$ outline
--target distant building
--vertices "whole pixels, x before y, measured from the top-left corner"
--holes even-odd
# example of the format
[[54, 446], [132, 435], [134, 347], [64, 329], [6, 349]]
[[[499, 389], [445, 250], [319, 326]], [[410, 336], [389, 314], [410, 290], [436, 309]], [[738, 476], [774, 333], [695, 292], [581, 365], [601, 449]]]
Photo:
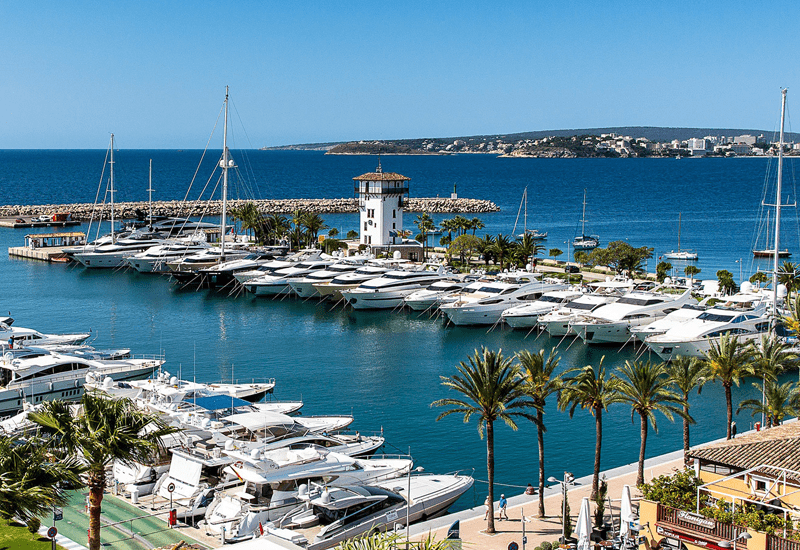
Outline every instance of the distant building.
[[354, 179], [354, 190], [358, 200], [360, 215], [360, 243], [375, 246], [382, 246], [392, 244], [402, 244], [404, 197], [408, 196], [410, 178], [396, 173], [383, 173], [380, 162], [375, 172], [362, 174]]
[[739, 144], [746, 144], [751, 146], [755, 145], [757, 137], [755, 136], [747, 134], [745, 135], [734, 136], [734, 143]]
[[752, 146], [748, 144], [744, 143], [737, 143], [730, 144], [730, 150], [737, 155], [749, 155], [752, 151]]

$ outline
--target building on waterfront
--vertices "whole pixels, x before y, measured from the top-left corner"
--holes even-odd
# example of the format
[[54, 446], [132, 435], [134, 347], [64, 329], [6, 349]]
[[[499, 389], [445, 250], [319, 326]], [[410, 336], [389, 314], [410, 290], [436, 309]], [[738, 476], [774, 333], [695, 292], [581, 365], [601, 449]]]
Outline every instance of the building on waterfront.
[[[723, 502], [725, 506], [735, 506], [771, 514], [779, 521], [791, 520], [795, 526], [800, 518], [800, 422], [794, 421], [772, 428], [748, 433], [734, 439], [714, 443], [690, 450], [687, 457], [693, 462], [695, 473], [703, 483], [696, 492], [711, 502]], [[672, 508], [659, 503], [643, 500], [640, 505], [640, 524], [649, 523], [654, 540], [663, 549], [668, 547], [677, 550], [725, 549], [733, 547], [733, 538], [739, 550], [797, 550], [800, 546], [790, 526], [785, 529], [776, 523], [769, 532], [763, 532], [751, 527], [728, 523], [699, 513], [695, 506], [685, 509]]]
[[421, 259], [421, 243], [403, 238], [407, 235], [403, 227], [403, 217], [405, 202], [409, 194], [409, 178], [397, 173], [383, 171], [379, 159], [378, 166], [374, 172], [366, 173], [354, 178], [354, 192], [358, 200], [359, 214], [360, 244], [368, 246], [374, 254], [400, 252], [401, 257], [415, 261]]

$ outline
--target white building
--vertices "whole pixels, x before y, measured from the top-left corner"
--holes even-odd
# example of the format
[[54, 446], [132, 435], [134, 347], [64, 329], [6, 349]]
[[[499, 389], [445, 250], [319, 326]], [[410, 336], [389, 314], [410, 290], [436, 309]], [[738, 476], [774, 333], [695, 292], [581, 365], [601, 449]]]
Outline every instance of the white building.
[[756, 141], [756, 136], [751, 135], [739, 135], [734, 138], [734, 142], [738, 144], [746, 144], [751, 146], [755, 145]]
[[381, 246], [402, 244], [404, 197], [408, 195], [410, 178], [394, 173], [383, 173], [380, 162], [375, 172], [367, 173], [354, 178], [354, 191], [358, 199], [360, 215], [360, 243], [372, 246]]

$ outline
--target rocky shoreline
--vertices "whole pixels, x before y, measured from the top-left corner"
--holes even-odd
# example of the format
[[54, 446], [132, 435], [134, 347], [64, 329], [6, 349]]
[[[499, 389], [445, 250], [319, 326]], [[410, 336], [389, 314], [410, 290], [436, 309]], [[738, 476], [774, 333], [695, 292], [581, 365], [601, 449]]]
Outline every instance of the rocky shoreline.
[[[321, 214], [350, 213], [358, 212], [357, 198], [340, 198], [338, 199], [293, 199], [271, 200], [228, 200], [229, 210], [249, 202], [254, 202], [262, 213], [290, 214], [297, 210]], [[495, 203], [486, 200], [462, 198], [409, 198], [406, 203], [406, 212], [451, 213], [476, 214], [497, 212], [501, 209]], [[92, 203], [78, 204], [38, 205], [12, 205], [0, 206], [0, 218], [9, 218], [17, 216], [34, 216], [69, 212], [74, 220], [89, 220], [95, 207]], [[161, 216], [177, 216], [186, 217], [217, 216], [221, 214], [222, 203], [218, 200], [187, 203], [180, 201], [153, 201], [153, 214]], [[150, 205], [145, 201], [119, 203], [115, 204], [115, 216], [124, 219], [137, 218], [137, 210], [147, 214]], [[104, 216], [108, 216], [108, 207]]]

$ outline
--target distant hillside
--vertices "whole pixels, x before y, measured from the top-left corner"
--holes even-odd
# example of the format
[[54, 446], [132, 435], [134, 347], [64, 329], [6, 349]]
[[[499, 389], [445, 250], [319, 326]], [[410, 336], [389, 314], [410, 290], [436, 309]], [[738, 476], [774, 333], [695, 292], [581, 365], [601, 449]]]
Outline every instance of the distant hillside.
[[[414, 150], [420, 150], [423, 142], [450, 143], [461, 141], [472, 144], [497, 140], [508, 142], [549, 137], [564, 137], [607, 134], [613, 133], [634, 138], [642, 137], [655, 142], [666, 142], [674, 140], [684, 141], [693, 137], [701, 138], [707, 136], [735, 136], [748, 134], [758, 136], [763, 134], [768, 142], [778, 138], [770, 131], [750, 129], [662, 127], [635, 126], [631, 127], [617, 127], [547, 130], [543, 130], [505, 134], [492, 134], [456, 137], [399, 139], [400, 140], [380, 140], [384, 147], [401, 154]], [[329, 150], [338, 145], [350, 144], [345, 150], [351, 154], [366, 154], [374, 149], [369, 142], [329, 142], [289, 145], [263, 148], [267, 150]], [[785, 137], [786, 141], [800, 141], [800, 133], [787, 133]]]

